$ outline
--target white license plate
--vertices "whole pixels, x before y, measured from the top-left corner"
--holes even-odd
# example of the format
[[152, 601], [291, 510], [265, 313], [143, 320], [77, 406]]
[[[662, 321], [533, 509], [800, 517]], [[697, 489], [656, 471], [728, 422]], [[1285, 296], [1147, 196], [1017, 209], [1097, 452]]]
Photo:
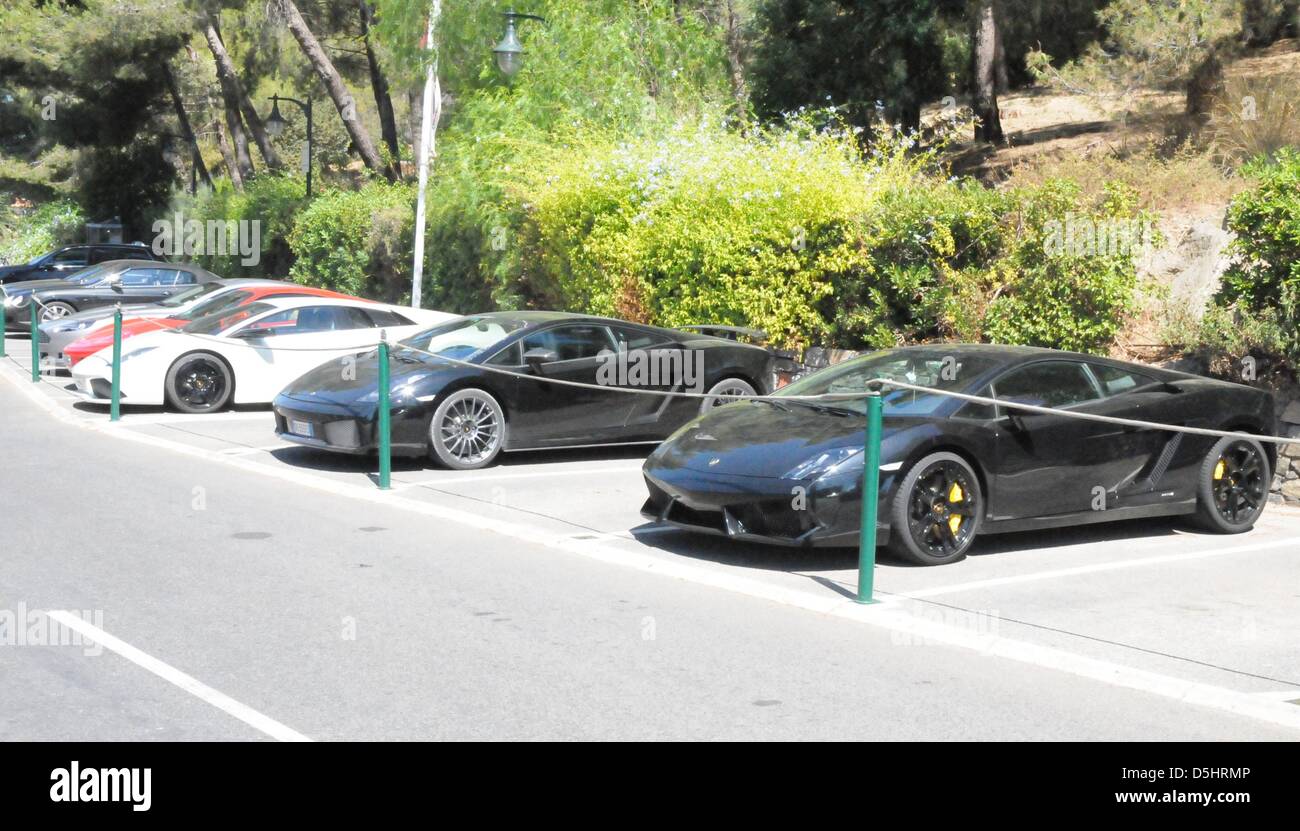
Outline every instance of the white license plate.
[[306, 437], [314, 437], [313, 423], [297, 420], [290, 420], [290, 432], [294, 434]]

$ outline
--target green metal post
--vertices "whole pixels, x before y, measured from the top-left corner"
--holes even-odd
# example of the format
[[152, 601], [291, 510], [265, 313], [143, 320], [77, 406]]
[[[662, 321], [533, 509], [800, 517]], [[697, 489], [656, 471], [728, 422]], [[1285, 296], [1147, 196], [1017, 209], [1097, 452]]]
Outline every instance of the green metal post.
[[[0, 329], [0, 358], [6, 357], [6, 353], [5, 334], [7, 330], [7, 321], [6, 317], [0, 317], [0, 324], [3, 324], [3, 329]], [[7, 297], [7, 295], [0, 290], [0, 298]]]
[[863, 604], [874, 603], [873, 596], [874, 573], [877, 539], [877, 522], [879, 491], [879, 473], [882, 432], [882, 400], [879, 392], [870, 392], [867, 398], [867, 421], [865, 441], [859, 561], [858, 591], [856, 601]]
[[379, 346], [378, 355], [378, 409], [377, 428], [379, 432], [379, 488], [386, 490], [391, 488], [391, 439], [389, 386], [390, 382], [389, 349], [386, 333], [383, 333]]
[[31, 358], [31, 382], [40, 382], [39, 358], [40, 360], [39, 347], [38, 319], [35, 299], [32, 297], [30, 309], [30, 338], [32, 355]]
[[122, 329], [122, 310], [119, 302], [116, 307], [114, 314], [113, 329], [113, 341], [111, 381], [110, 421], [115, 422], [120, 421], [120, 372]]

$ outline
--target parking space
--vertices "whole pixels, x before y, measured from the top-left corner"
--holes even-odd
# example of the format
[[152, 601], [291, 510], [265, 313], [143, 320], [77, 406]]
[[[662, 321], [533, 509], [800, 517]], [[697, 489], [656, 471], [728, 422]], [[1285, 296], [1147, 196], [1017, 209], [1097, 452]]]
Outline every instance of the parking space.
[[[1176, 683], [1201, 684], [1270, 702], [1300, 702], [1300, 656], [1294, 648], [1294, 633], [1300, 630], [1300, 512], [1272, 504], [1252, 533], [1228, 537], [1202, 533], [1168, 520], [1142, 521], [983, 538], [964, 562], [936, 568], [912, 567], [881, 553], [875, 577], [879, 613], [980, 636], [1004, 638], [1085, 661], [1106, 662]], [[9, 358], [0, 364], [6, 383], [22, 385], [57, 417], [113, 436], [164, 445], [286, 479], [286, 487], [319, 487], [384, 501], [429, 515], [431, 529], [444, 522], [494, 530], [550, 548], [556, 557], [583, 556], [823, 611], [849, 606], [856, 585], [857, 551], [838, 549], [795, 550], [737, 543], [652, 526], [638, 512], [646, 494], [639, 469], [648, 447], [509, 454], [488, 470], [464, 472], [441, 470], [417, 460], [394, 459], [392, 491], [376, 490], [374, 459], [329, 455], [276, 440], [269, 409], [251, 409], [199, 417], [127, 406], [120, 424], [109, 426], [106, 405], [88, 403], [62, 378], [46, 375], [38, 385], [24, 379], [28, 354], [23, 339], [8, 339]], [[907, 642], [906, 625], [898, 625], [900, 643]]]

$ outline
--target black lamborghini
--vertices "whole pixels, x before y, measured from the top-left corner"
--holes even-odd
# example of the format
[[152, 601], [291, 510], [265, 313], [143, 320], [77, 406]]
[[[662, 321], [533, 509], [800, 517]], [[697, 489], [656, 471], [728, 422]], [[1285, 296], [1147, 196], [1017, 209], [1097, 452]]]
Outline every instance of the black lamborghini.
[[[771, 386], [773, 355], [762, 348], [706, 335], [568, 313], [522, 311], [471, 315], [427, 330], [391, 347], [391, 445], [394, 455], [430, 455], [450, 469], [472, 469], [489, 465], [503, 451], [610, 444], [656, 443], [717, 402], [767, 392]], [[291, 383], [273, 402], [277, 434], [288, 441], [331, 451], [359, 454], [375, 451], [379, 363], [376, 351], [327, 363]], [[696, 391], [710, 398], [666, 397], [625, 392], [621, 389]], [[550, 380], [586, 383], [598, 389], [554, 383]], [[428, 353], [463, 362], [453, 364]]]
[[783, 388], [772, 400], [739, 402], [716, 408], [683, 427], [653, 452], [642, 469], [650, 495], [641, 512], [649, 519], [744, 540], [791, 545], [858, 545], [863, 481], [865, 400], [807, 402], [783, 397], [865, 392], [869, 381], [880, 378], [1062, 411], [1060, 416], [966, 401], [930, 392], [884, 388], [878, 539], [907, 560], [923, 564], [951, 563], [965, 556], [976, 535], [1151, 516], [1191, 515], [1210, 530], [1232, 534], [1250, 529], [1266, 506], [1276, 450], [1246, 436], [1219, 438], [1070, 418], [1072, 412], [1245, 433], [1274, 434], [1276, 424], [1273, 398], [1268, 392], [1202, 377], [1097, 357], [1037, 348], [978, 345], [936, 345], [883, 350], [832, 366]]

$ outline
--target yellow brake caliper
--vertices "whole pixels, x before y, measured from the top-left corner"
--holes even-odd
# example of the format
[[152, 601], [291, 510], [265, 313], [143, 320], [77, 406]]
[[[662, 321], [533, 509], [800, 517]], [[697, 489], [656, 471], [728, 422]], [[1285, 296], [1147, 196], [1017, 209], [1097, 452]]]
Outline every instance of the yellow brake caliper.
[[1220, 459], [1216, 465], [1213, 474], [1213, 479], [1216, 481], [1223, 479], [1226, 471], [1226, 465], [1225, 460]]
[[[954, 482], [948, 494], [948, 503], [953, 504], [962, 502], [964, 498], [964, 493], [959, 483]], [[955, 537], [959, 531], [962, 521], [962, 516], [955, 514], [950, 514], [947, 520], [950, 532]]]

